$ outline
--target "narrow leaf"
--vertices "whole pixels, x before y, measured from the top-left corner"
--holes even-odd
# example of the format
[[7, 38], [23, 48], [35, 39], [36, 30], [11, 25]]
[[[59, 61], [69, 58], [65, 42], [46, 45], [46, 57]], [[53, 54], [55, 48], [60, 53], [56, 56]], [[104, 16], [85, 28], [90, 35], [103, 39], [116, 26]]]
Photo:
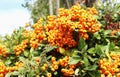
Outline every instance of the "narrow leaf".
[[87, 67], [83, 69], [86, 70], [91, 71], [95, 71], [96, 70], [98, 66], [96, 65], [89, 65], [91, 66], [87, 66]]
[[77, 64], [80, 60], [81, 62], [81, 58], [78, 56], [74, 56], [76, 57], [70, 57], [70, 59], [68, 63], [69, 64]]
[[87, 57], [83, 57], [85, 58], [83, 60], [86, 67], [91, 64], [89, 62], [89, 61]]
[[80, 38], [78, 45], [78, 49], [81, 50], [86, 46], [85, 40], [82, 38]]
[[11, 75], [11, 73], [8, 73], [4, 76], [6, 77], [10, 77]]
[[99, 55], [101, 55], [103, 52], [100, 45], [96, 45], [95, 48], [95, 52]]
[[56, 46], [51, 46], [49, 45], [45, 47], [45, 52], [49, 52], [54, 49], [58, 47]]

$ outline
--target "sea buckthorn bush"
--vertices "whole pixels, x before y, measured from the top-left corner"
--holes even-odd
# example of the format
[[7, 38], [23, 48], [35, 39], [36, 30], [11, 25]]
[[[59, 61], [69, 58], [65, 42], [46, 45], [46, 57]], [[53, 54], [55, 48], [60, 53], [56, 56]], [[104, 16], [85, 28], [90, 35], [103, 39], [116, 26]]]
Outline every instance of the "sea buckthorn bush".
[[[103, 24], [101, 20], [106, 20], [98, 17], [101, 13], [98, 8], [92, 7], [90, 8], [81, 6], [80, 4], [77, 4], [68, 9], [62, 8], [58, 8], [58, 13], [57, 15], [53, 15], [47, 16], [47, 19], [40, 18], [37, 22], [32, 25], [28, 23], [25, 24], [25, 27], [20, 27], [19, 29], [15, 29], [11, 35], [7, 35], [3, 37], [0, 40], [0, 77], [120, 77], [120, 67], [119, 69], [120, 63], [120, 56], [119, 52], [120, 50], [120, 46], [119, 37], [120, 37], [118, 25], [120, 24], [117, 24], [117, 27], [113, 28], [108, 27], [108, 24]], [[117, 22], [118, 23], [119, 20], [112, 23], [108, 23], [114, 26], [113, 24]], [[118, 16], [120, 17], [119, 13]]]

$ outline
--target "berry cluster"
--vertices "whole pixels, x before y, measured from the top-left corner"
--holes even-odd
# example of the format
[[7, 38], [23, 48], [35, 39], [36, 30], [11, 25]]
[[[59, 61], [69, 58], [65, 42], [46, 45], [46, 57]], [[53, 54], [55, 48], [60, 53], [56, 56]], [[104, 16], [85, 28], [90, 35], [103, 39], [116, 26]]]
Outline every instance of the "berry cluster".
[[[93, 33], [99, 30], [101, 25], [98, 22], [96, 18], [94, 18], [94, 15], [98, 13], [97, 12], [95, 8], [88, 8], [87, 10], [83, 9], [82, 8], [79, 4], [77, 4], [75, 5], [69, 9], [60, 8], [58, 11], [58, 15], [57, 16], [51, 15], [53, 16], [48, 16], [47, 23], [45, 26], [45, 29], [48, 41], [51, 45], [55, 45], [63, 48], [69, 48], [74, 47], [76, 46], [78, 41], [73, 38], [79, 39], [81, 37], [85, 38], [83, 39], [88, 39], [89, 35], [88, 36], [88, 32]], [[78, 33], [78, 37], [74, 37], [75, 33], [76, 30]]]
[[33, 25], [33, 29], [30, 33], [29, 36], [30, 34], [30, 44], [31, 48], [37, 48], [39, 43], [40, 43], [45, 39], [45, 35], [43, 31], [44, 30], [43, 27], [42, 23], [43, 19], [42, 18], [38, 20], [38, 22]]
[[7, 49], [1, 45], [0, 46], [0, 55], [6, 57], [7, 57]]
[[24, 50], [27, 46], [28, 42], [27, 38], [26, 40], [22, 41], [22, 43], [14, 47], [14, 52], [15, 50], [16, 55], [20, 55]]
[[1, 60], [0, 63], [0, 77], [5, 77], [5, 76], [7, 73], [15, 71], [19, 69], [19, 68], [24, 66], [22, 62], [16, 62], [15, 66], [5, 66], [5, 65]]
[[113, 77], [111, 76], [120, 77], [120, 54], [117, 54], [113, 52], [110, 53], [111, 60], [110, 60], [106, 58], [101, 59], [99, 62], [100, 70], [103, 75], [107, 77]]
[[74, 74], [75, 69], [77, 66], [77, 64], [68, 64], [69, 58], [69, 56], [66, 56], [61, 59], [56, 60], [56, 58], [54, 57], [51, 58], [52, 65], [51, 70], [52, 71], [54, 72], [55, 71], [59, 69], [60, 69], [64, 76], [70, 76]]

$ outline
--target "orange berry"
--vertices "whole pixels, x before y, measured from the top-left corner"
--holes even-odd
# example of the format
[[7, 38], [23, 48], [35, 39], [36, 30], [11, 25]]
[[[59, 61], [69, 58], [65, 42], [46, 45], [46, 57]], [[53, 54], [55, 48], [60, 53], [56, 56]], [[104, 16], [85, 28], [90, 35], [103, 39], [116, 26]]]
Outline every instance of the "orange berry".
[[2, 73], [0, 73], [0, 77], [4, 77], [4, 74]]
[[51, 73], [47, 73], [46, 76], [48, 77], [52, 77], [52, 74]]
[[46, 69], [47, 68], [43, 66], [41, 67], [42, 71], [45, 71]]
[[57, 58], [53, 57], [51, 59], [52, 62], [56, 61], [56, 59]]
[[58, 65], [54, 65], [53, 68], [57, 70], [58, 69]]
[[45, 63], [43, 66], [46, 67], [48, 67], [48, 64]]
[[56, 70], [54, 68], [50, 68], [52, 69], [50, 70], [54, 72]]

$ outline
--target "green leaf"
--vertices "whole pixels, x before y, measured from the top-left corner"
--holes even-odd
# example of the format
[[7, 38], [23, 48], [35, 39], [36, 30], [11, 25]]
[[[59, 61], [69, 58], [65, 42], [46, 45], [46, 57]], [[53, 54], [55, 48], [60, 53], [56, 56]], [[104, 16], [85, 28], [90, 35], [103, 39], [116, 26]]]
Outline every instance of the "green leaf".
[[18, 70], [19, 73], [22, 74], [26, 73], [27, 68], [26, 71], [24, 67], [20, 67]]
[[10, 56], [11, 61], [12, 60], [17, 58], [14, 56]]
[[50, 56], [47, 56], [47, 60], [51, 59], [52, 57], [52, 55], [48, 55]]
[[116, 35], [119, 36], [120, 36], [120, 32], [117, 32]]
[[19, 73], [18, 71], [13, 71], [15, 72], [11, 72], [11, 75], [15, 75], [16, 76], [17, 75], [18, 77]]
[[83, 60], [84, 62], [85, 67], [88, 67], [86, 66], [90, 65], [89, 61], [86, 55]]
[[98, 65], [90, 65], [86, 67], [85, 66], [84, 70], [93, 71], [95, 71], [97, 69]]
[[25, 58], [23, 57], [19, 57], [20, 61], [22, 61], [24, 63], [25, 62]]
[[78, 49], [81, 50], [84, 48], [85, 48], [86, 44], [84, 39], [82, 38], [80, 38], [78, 45]]
[[[81, 52], [75, 49], [74, 49], [72, 50], [70, 55], [73, 56], [75, 56]], [[69, 51], [68, 53], [70, 53]]]
[[93, 71], [89, 71], [88, 73], [90, 76], [91, 77], [100, 77], [101, 75], [99, 71], [97, 70]]
[[93, 36], [98, 39], [101, 39], [100, 34], [97, 32], [95, 32]]
[[32, 70], [28, 73], [28, 77], [34, 77], [34, 73], [35, 74], [34, 70]]
[[39, 66], [38, 68], [37, 66], [35, 70], [36, 74], [39, 74], [40, 72]]
[[113, 50], [115, 47], [115, 45], [112, 41], [109, 45], [109, 50]]
[[5, 61], [6, 66], [7, 65], [11, 64], [11, 60], [9, 59]]
[[29, 56], [29, 52], [28, 51], [24, 51], [24, 56], [27, 57]]
[[35, 62], [31, 60], [30, 63], [31, 66], [35, 66], [37, 64]]
[[81, 60], [80, 56], [77, 56], [77, 55], [73, 57], [70, 57], [70, 59], [68, 63], [69, 64], [76, 64], [81, 61]]
[[94, 62], [98, 60], [98, 58], [93, 58], [90, 56], [88, 56], [88, 59], [92, 62]]
[[52, 46], [48, 45], [46, 46], [44, 51], [47, 52], [49, 52], [54, 49], [58, 47], [56, 46]]
[[106, 36], [111, 33], [111, 30], [105, 30], [104, 33], [105, 37]]
[[25, 75], [21, 75], [21, 74], [17, 77], [25, 77]]
[[103, 52], [100, 45], [96, 45], [95, 48], [95, 52], [99, 55], [101, 55]]
[[65, 51], [67, 51], [63, 48], [59, 47], [59, 50], [61, 54], [65, 54]]
[[91, 54], [95, 54], [97, 52], [93, 51], [96, 49], [94, 48], [90, 48], [89, 50], [88, 48], [88, 53]]
[[11, 75], [11, 73], [8, 73], [4, 76], [6, 77], [10, 77]]
[[117, 43], [118, 46], [120, 46], [120, 39]]
[[55, 70], [54, 75], [57, 75], [59, 73], [56, 71]]

